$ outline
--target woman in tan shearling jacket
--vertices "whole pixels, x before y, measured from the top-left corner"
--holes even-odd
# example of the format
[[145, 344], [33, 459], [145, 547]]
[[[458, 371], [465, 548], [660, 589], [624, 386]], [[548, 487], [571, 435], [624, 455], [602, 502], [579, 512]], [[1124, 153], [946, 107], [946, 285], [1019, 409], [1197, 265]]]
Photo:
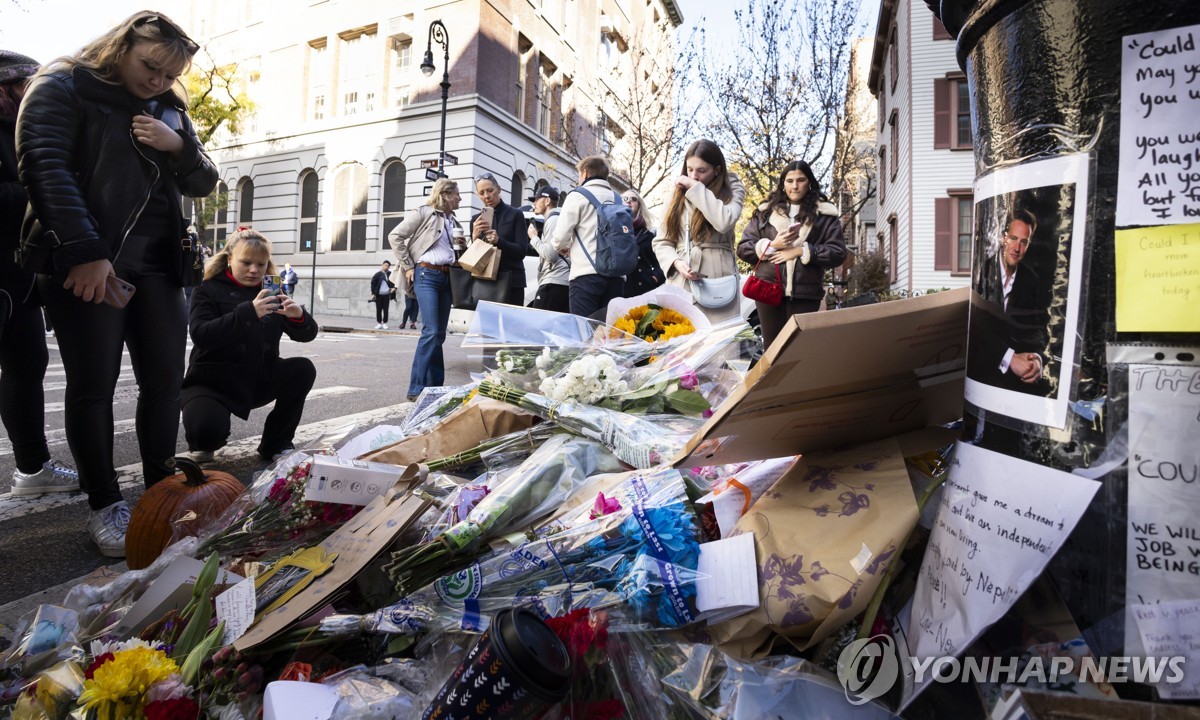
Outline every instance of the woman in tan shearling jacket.
[[[669, 284], [690, 290], [689, 281], [699, 281], [703, 276], [714, 280], [732, 275], [736, 280], [738, 273], [735, 255], [735, 226], [741, 215], [745, 196], [745, 188], [736, 176], [728, 172], [723, 153], [711, 140], [702, 139], [693, 143], [687, 150], [682, 175], [675, 180], [675, 192], [652, 247]], [[739, 310], [737, 286], [729, 304], [719, 308], [700, 308], [711, 321], [716, 322], [738, 316]], [[690, 234], [691, 253], [687, 252], [687, 239]]]
[[752, 216], [744, 231], [742, 240], [738, 247], [738, 256], [746, 262], [758, 265], [755, 275], [770, 282], [780, 278], [785, 286], [782, 305], [772, 306], [756, 301], [765, 350], [769, 347], [791, 315], [818, 311], [824, 293], [824, 271], [842, 265], [847, 255], [838, 210], [823, 196], [818, 182], [806, 161], [793, 161], [784, 166], [774, 190]]

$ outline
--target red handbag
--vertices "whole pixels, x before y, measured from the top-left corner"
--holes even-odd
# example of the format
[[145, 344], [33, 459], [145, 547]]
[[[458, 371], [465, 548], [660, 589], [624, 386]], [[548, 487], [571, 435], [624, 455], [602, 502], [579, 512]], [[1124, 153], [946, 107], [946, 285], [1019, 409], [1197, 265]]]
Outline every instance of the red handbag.
[[760, 278], [757, 274], [758, 266], [762, 262], [761, 257], [753, 271], [747, 278], [742, 288], [742, 294], [746, 297], [770, 306], [778, 306], [783, 303], [784, 291], [782, 275], [777, 264], [771, 263], [776, 272], [777, 279], [773, 281]]

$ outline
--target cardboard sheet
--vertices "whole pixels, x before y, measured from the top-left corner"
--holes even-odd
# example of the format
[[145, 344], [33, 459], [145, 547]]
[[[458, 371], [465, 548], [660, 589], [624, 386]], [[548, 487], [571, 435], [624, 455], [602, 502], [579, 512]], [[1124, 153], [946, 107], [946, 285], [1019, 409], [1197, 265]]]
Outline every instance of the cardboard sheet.
[[686, 446], [677, 463], [709, 465], [806, 453], [892, 437], [905, 432], [957, 420], [962, 414], [969, 289], [963, 289], [856, 308], [794, 316], [785, 326], [776, 342], [742, 384]]

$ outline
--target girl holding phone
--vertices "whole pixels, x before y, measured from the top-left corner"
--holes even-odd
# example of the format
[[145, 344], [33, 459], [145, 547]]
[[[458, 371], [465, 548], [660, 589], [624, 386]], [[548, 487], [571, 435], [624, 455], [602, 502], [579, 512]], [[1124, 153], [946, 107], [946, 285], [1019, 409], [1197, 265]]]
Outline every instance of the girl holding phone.
[[785, 165], [772, 192], [751, 217], [738, 246], [738, 256], [747, 263], [756, 264], [763, 261], [756, 272], [760, 278], [771, 281], [780, 278], [784, 287], [784, 302], [777, 307], [756, 301], [765, 350], [769, 347], [791, 315], [818, 311], [824, 292], [824, 271], [841, 265], [847, 254], [837, 210], [822, 193], [818, 182], [806, 161], [793, 161]]
[[[181, 207], [182, 195], [206, 197], [217, 184], [217, 171], [194, 132], [178, 82], [200, 47], [166, 16], [144, 10], [131, 16], [71, 56], [52, 61], [33, 78], [22, 104], [16, 131], [20, 175], [31, 202], [23, 227], [23, 264], [38, 275], [38, 290], [55, 328], [66, 377], [64, 430], [92, 511], [87, 528], [104, 556], [122, 557], [130, 509], [121, 496], [113, 461], [113, 406], [124, 346], [128, 348], [138, 387], [136, 429], [146, 486], [174, 473], [167, 463], [176, 449], [186, 336], [182, 275], [186, 229]], [[113, 274], [137, 289], [122, 308], [107, 293]]]
[[317, 336], [318, 325], [310, 314], [276, 284], [263, 281], [276, 275], [269, 242], [259, 231], [240, 227], [228, 240], [224, 248], [206, 263], [203, 283], [193, 292], [189, 325], [193, 347], [182, 391], [183, 424], [191, 458], [199, 463], [212, 460], [214, 451], [225, 445], [230, 432], [231, 414], [247, 420], [251, 410], [275, 402], [265, 421], [258, 454], [266, 462], [291, 449], [307, 396], [317, 376], [314, 364], [306, 357], [280, 358], [279, 345], [283, 333], [296, 342], [309, 342]]

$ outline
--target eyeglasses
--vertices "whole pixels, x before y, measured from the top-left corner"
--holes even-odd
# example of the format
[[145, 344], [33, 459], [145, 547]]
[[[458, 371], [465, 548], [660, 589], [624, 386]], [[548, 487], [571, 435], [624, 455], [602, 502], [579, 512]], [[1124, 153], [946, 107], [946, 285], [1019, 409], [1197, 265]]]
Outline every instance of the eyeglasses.
[[138, 27], [149, 24], [153, 24], [158, 29], [161, 36], [167, 40], [179, 40], [183, 42], [189, 55], [194, 55], [199, 49], [199, 45], [169, 20], [156, 15], [149, 15], [135, 21], [133, 27]]

